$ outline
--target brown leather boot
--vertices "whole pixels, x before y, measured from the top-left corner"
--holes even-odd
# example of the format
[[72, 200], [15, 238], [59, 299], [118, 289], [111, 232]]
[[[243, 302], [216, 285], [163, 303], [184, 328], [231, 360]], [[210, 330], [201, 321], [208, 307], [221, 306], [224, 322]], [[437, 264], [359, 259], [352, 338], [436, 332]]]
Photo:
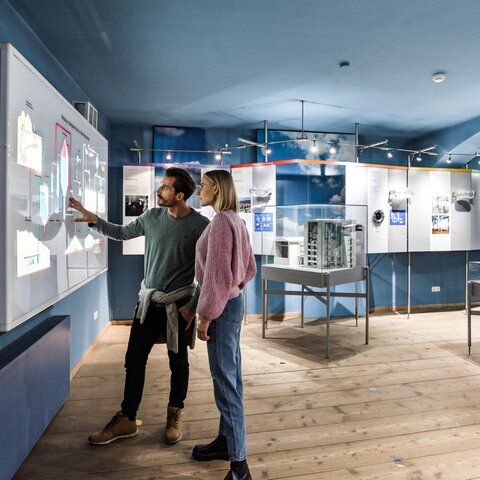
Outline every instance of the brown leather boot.
[[88, 439], [91, 444], [98, 445], [106, 445], [118, 439], [132, 437], [138, 434], [136, 422], [131, 420], [119, 410], [112, 418], [103, 429], [90, 435]]
[[172, 406], [168, 406], [167, 415], [167, 421], [165, 433], [164, 440], [166, 444], [174, 444], [178, 442], [182, 438], [183, 432], [183, 408], [177, 408]]

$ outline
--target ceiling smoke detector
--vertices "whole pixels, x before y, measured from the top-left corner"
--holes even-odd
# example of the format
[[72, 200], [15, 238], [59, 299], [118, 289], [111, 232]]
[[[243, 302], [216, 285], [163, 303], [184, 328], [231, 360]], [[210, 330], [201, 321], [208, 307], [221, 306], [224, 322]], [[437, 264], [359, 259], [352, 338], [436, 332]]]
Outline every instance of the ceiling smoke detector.
[[440, 83], [444, 81], [445, 79], [445, 73], [443, 72], [436, 72], [438, 73], [434, 73], [432, 77], [432, 81], [435, 83]]

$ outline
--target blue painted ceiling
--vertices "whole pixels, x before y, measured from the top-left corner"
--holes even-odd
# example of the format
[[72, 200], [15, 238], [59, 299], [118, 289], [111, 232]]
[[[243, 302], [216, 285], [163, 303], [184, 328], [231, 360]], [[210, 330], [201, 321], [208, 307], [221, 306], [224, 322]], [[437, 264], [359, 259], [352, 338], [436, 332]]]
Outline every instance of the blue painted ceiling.
[[[11, 5], [111, 122], [140, 125], [173, 125], [212, 128], [262, 128], [264, 120], [268, 120], [270, 128], [301, 129], [301, 100], [305, 100], [304, 130], [352, 132], [357, 121], [363, 134], [415, 138], [480, 116], [480, 34], [480, 2], [476, 0], [84, 0], [8, 0]], [[445, 82], [438, 84], [432, 82], [432, 74], [438, 71], [446, 72]], [[338, 66], [343, 60], [351, 64], [346, 67]]]

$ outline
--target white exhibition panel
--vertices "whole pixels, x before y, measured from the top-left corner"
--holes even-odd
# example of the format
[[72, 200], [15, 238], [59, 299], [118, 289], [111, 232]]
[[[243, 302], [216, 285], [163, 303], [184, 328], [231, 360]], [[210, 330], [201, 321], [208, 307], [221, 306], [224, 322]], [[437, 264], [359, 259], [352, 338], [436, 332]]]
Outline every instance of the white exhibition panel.
[[[407, 223], [408, 219], [407, 199], [403, 198], [402, 200], [392, 201], [389, 205], [389, 218], [386, 218], [388, 230], [388, 252], [406, 252], [408, 247], [407, 243], [408, 229]], [[406, 169], [388, 168], [388, 185], [389, 191], [406, 192], [407, 190], [407, 176], [408, 174]], [[405, 221], [403, 224], [394, 222], [394, 216], [399, 214], [399, 212], [405, 212]]]
[[430, 181], [430, 172], [427, 170], [416, 170], [412, 169], [408, 175], [408, 187], [413, 193], [412, 197], [409, 203], [408, 221], [409, 229], [409, 251], [430, 251], [431, 221], [431, 204]]
[[[431, 212], [430, 251], [446, 251], [451, 250], [451, 199], [450, 172], [434, 171], [430, 172], [430, 190], [431, 200], [430, 198]], [[434, 218], [441, 218], [437, 230]], [[428, 203], [425, 205], [428, 210]]]
[[[377, 168], [367, 168], [367, 206], [368, 212], [367, 216], [369, 224], [368, 229], [369, 233], [368, 238], [368, 253], [384, 253], [388, 252], [389, 238], [389, 214], [388, 193], [389, 189], [388, 182], [388, 170]], [[380, 210], [384, 213], [385, 217], [383, 221], [380, 225], [375, 225], [372, 219], [373, 214], [376, 210]]]
[[367, 205], [368, 198], [366, 184], [367, 186], [367, 172], [368, 170], [364, 164], [358, 163], [353, 163], [345, 165], [345, 203], [348, 205]]
[[471, 174], [472, 190], [478, 193], [472, 203], [471, 220], [471, 250], [480, 250], [480, 172], [474, 170]]
[[409, 188], [414, 192], [410, 203], [409, 247], [411, 252], [430, 251], [436, 251], [471, 250], [472, 246], [472, 226], [476, 223], [476, 219], [473, 215], [474, 211], [470, 202], [456, 202], [452, 195], [458, 191], [468, 191], [474, 189], [471, 172], [467, 171], [415, 169], [410, 169], [409, 174]]
[[237, 165], [232, 168], [231, 171], [240, 205], [240, 215], [246, 222], [252, 244], [254, 254], [259, 255], [274, 255], [274, 249], [276, 230], [275, 206], [276, 204], [276, 166], [273, 164], [249, 164], [247, 165]]
[[[155, 171], [154, 166], [140, 166], [123, 166], [123, 197], [124, 201], [123, 218], [123, 225], [128, 224], [135, 220], [145, 210], [142, 208], [133, 209], [131, 205], [138, 204], [140, 201], [146, 203], [147, 208], [155, 207], [156, 201], [154, 181]], [[125, 255], [144, 255], [145, 237], [142, 236], [122, 242], [122, 253]]]
[[103, 238], [91, 231], [85, 223], [74, 223], [75, 212], [68, 209], [68, 199], [71, 195], [81, 201], [87, 208], [102, 216], [106, 216], [108, 142], [9, 44], [2, 44], [0, 51], [0, 197], [0, 222], [4, 227], [0, 231], [0, 331], [7, 331], [27, 320], [104, 271], [107, 266], [107, 246]]
[[[275, 215], [276, 195], [276, 167], [273, 163], [268, 165], [255, 165], [252, 170], [252, 202], [253, 224], [252, 246], [254, 254], [261, 254], [274, 255], [274, 249], [276, 230], [276, 219]], [[254, 192], [262, 192], [260, 195]], [[262, 195], [263, 191], [267, 194]]]
[[472, 214], [472, 204], [468, 201], [454, 201], [453, 194], [460, 191], [472, 191], [472, 177], [471, 172], [464, 172], [452, 171], [450, 176], [452, 200], [451, 205], [451, 250], [470, 250], [472, 247], [472, 224], [477, 223]]
[[253, 225], [252, 200], [250, 190], [252, 187], [253, 168], [250, 166], [245, 166], [247, 167], [233, 168], [232, 167], [231, 172], [240, 206], [239, 216], [245, 221], [250, 239], [253, 239]]
[[[391, 220], [392, 206], [389, 202], [389, 194], [391, 190], [406, 191], [407, 173], [405, 168], [395, 168], [375, 167], [363, 164], [352, 164], [346, 166], [346, 177], [345, 181], [346, 189], [346, 205], [367, 205], [368, 209], [367, 217], [368, 227], [368, 253], [407, 252], [407, 229], [406, 222], [402, 225], [395, 223]], [[378, 210], [384, 213], [384, 219], [379, 225], [373, 221], [373, 214]], [[406, 210], [406, 199], [393, 207]]]

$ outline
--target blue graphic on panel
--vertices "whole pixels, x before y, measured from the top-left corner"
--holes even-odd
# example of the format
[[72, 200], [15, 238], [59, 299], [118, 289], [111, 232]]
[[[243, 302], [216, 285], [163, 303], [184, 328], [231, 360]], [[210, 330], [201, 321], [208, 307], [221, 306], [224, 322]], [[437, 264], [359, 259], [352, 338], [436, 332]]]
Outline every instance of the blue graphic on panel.
[[391, 210], [390, 213], [390, 225], [401, 226], [405, 226], [406, 224], [406, 210]]
[[273, 213], [268, 213], [263, 212], [261, 213], [255, 213], [255, 219], [254, 217], [255, 224], [254, 228], [255, 232], [273, 232]]

